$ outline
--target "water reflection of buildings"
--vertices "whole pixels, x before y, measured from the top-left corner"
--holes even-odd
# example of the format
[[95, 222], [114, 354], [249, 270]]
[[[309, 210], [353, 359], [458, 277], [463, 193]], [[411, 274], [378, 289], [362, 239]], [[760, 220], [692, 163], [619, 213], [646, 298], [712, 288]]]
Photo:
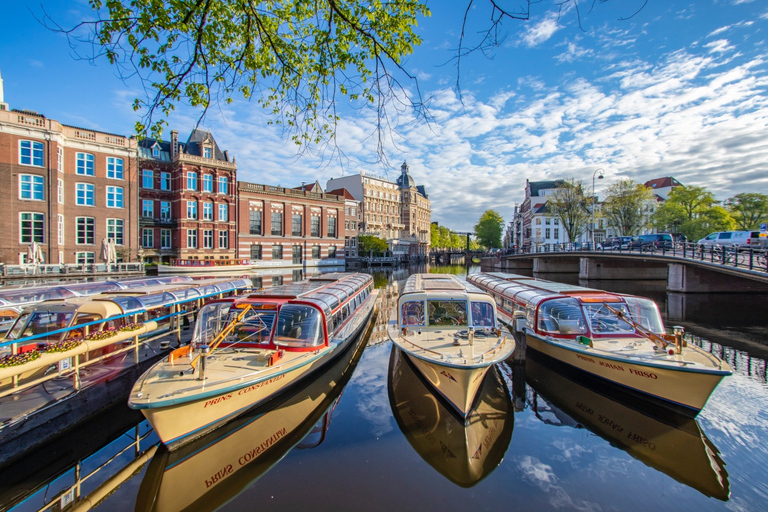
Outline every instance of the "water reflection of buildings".
[[369, 345], [373, 345], [381, 343], [389, 342], [389, 338], [386, 329], [387, 324], [395, 315], [398, 300], [402, 286], [407, 279], [412, 273], [423, 272], [427, 272], [426, 264], [407, 267], [400, 267], [386, 271], [373, 271], [375, 285], [379, 290], [379, 295], [378, 304], [379, 308], [378, 313], [370, 339]]
[[492, 368], [485, 376], [472, 410], [465, 420], [456, 414], [453, 407], [449, 405], [426, 384], [420, 375], [400, 350], [393, 345], [390, 357], [388, 376], [388, 393], [393, 414], [403, 434], [414, 449], [428, 464], [452, 482], [463, 487], [472, 487], [488, 475], [500, 464], [509, 445], [513, 431], [514, 415], [509, 393], [496, 368]]
[[726, 501], [730, 495], [728, 474], [718, 450], [701, 429], [696, 420], [644, 403], [624, 394], [620, 390], [588, 380], [583, 375], [575, 376], [564, 366], [548, 358], [528, 356], [525, 366], [526, 377], [529, 387], [528, 402], [536, 417], [546, 424], [586, 429], [649, 466], [698, 491], [707, 496]]

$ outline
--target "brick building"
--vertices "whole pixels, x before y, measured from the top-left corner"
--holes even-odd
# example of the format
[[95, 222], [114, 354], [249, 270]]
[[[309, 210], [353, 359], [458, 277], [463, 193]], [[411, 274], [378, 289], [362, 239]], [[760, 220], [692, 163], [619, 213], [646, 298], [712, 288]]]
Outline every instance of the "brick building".
[[345, 214], [345, 197], [312, 191], [242, 182], [238, 182], [238, 251], [237, 258], [250, 260], [251, 264], [263, 268], [294, 267], [344, 266]]
[[8, 109], [0, 90], [0, 192], [6, 213], [0, 217], [0, 233], [4, 239], [0, 251], [0, 261], [6, 264], [19, 264], [27, 261], [27, 250], [33, 242], [39, 243], [44, 263], [65, 264], [74, 263], [87, 264], [101, 262], [101, 249], [105, 239], [114, 239], [118, 261], [135, 261], [138, 256], [137, 237], [138, 221], [137, 206], [138, 202], [136, 140], [124, 136], [65, 125], [35, 112]]
[[179, 141], [178, 132], [173, 130], [169, 141], [143, 139], [139, 145], [139, 207], [140, 243], [144, 261], [168, 263], [174, 260], [236, 259], [236, 186], [237, 165], [226, 151], [221, 150], [210, 132], [195, 129], [184, 144]]

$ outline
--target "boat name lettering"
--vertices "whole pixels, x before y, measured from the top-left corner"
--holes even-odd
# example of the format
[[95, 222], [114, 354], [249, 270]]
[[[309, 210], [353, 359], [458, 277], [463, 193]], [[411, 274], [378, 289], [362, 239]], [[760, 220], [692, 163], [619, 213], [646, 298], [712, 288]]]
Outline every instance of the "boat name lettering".
[[642, 370], [638, 370], [630, 368], [629, 370], [631, 374], [632, 374], [643, 377], [653, 379], [658, 379], [658, 376], [654, 373]]
[[206, 488], [210, 488], [210, 487], [218, 482], [225, 477], [232, 473], [233, 467], [230, 463], [228, 465], [213, 475], [210, 480], [207, 479], [205, 480]]
[[287, 435], [287, 430], [283, 427], [253, 449], [238, 459], [239, 465], [244, 466], [253, 460], [282, 438]]
[[598, 421], [604, 425], [608, 426], [613, 430], [617, 432], [623, 432], [623, 427], [615, 422], [611, 419], [604, 416], [598, 413]]
[[605, 367], [621, 371], [625, 371], [623, 366], [613, 363], [603, 361], [599, 361], [599, 365]]
[[486, 436], [484, 437], [482, 445], [487, 449], [489, 449], [496, 435], [498, 428], [497, 421], [490, 427]]
[[630, 431], [627, 437], [631, 440], [635, 442], [652, 450], [656, 450], [656, 444], [651, 441], [641, 436]]
[[580, 402], [576, 402], [576, 408], [577, 408], [583, 412], [590, 415], [594, 414], [594, 411], [588, 406], [587, 405]]
[[593, 363], [595, 363], [595, 360], [591, 358], [585, 356], [579, 355], [581, 354], [576, 354], [576, 357], [583, 360]]
[[282, 374], [269, 379], [250, 386], [246, 388], [241, 389], [237, 394], [241, 395], [264, 386], [275, 382], [284, 378], [286, 374]]
[[223, 402], [233, 397], [232, 396], [231, 394], [228, 394], [206, 401], [204, 405], [204, 408]]
[[408, 410], [408, 414], [414, 423], [417, 429], [413, 429], [420, 432], [425, 438], [429, 442], [434, 445], [436, 440], [429, 427], [425, 426], [418, 413], [411, 408]]

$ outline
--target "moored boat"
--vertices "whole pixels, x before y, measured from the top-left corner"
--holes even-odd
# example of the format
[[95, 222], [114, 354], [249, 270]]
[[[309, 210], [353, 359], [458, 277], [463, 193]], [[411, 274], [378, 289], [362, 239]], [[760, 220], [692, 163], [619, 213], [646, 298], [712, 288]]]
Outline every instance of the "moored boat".
[[414, 365], [430, 383], [457, 411], [463, 418], [468, 416], [484, 376], [491, 366], [509, 357], [515, 348], [514, 338], [503, 334], [497, 322], [493, 297], [474, 286], [458, 280], [455, 276], [447, 274], [415, 274], [409, 277], [398, 300], [397, 318], [388, 323], [388, 335], [395, 345], [405, 352]]
[[517, 332], [524, 333], [527, 347], [652, 400], [681, 413], [696, 416], [723, 377], [732, 374], [729, 365], [712, 354], [685, 342], [682, 328], [676, 326], [674, 335], [667, 333], [657, 306], [649, 299], [503, 273], [482, 273], [468, 276], [468, 281], [491, 294], [496, 300], [499, 318]]
[[510, 395], [496, 368], [492, 367], [485, 376], [478, 392], [478, 399], [466, 421], [456, 415], [454, 408], [437, 395], [414, 368], [401, 350], [393, 345], [390, 357], [388, 379], [388, 391], [391, 408], [399, 427], [410, 444], [427, 463], [452, 482], [463, 487], [472, 487], [490, 474], [501, 462], [511, 440], [514, 418]]
[[227, 273], [231, 274], [248, 273], [253, 267], [248, 259], [198, 260], [177, 259], [171, 261], [170, 265], [158, 265], [157, 270], [159, 274], [167, 273], [178, 274], [194, 274]]
[[340, 356], [373, 317], [377, 295], [371, 275], [335, 273], [322, 275], [303, 282], [271, 288], [234, 299], [211, 302], [199, 311], [192, 344], [173, 351], [168, 357], [151, 368], [135, 383], [129, 399], [129, 407], [141, 410], [164, 444], [173, 449], [210, 431], [251, 408], [269, 401], [290, 386], [309, 376]]

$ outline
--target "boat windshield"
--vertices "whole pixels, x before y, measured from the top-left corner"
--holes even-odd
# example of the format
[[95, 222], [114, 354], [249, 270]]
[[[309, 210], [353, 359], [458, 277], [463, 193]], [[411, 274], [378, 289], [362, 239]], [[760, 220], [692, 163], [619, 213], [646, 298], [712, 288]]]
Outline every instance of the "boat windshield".
[[310, 306], [294, 304], [286, 304], [280, 309], [275, 337], [275, 345], [280, 346], [298, 348], [312, 347], [322, 345], [324, 341], [322, 334], [320, 311]]
[[[50, 332], [65, 328], [69, 323], [74, 313], [73, 311], [52, 311], [41, 310], [30, 313], [25, 313], [19, 316], [17, 321], [10, 331], [7, 337], [9, 339], [16, 339]], [[44, 341], [48, 337], [41, 337], [38, 341]], [[62, 334], [57, 334], [54, 336], [58, 339]]]
[[637, 297], [624, 297], [630, 312], [632, 319], [643, 327], [656, 334], [665, 334], [665, 329], [656, 303], [649, 299]]
[[[589, 327], [593, 334], [631, 334], [635, 333], [634, 327], [624, 320], [620, 319], [617, 315], [613, 313], [602, 303], [584, 303], [583, 308], [584, 312], [589, 322]], [[629, 312], [626, 304], [620, 303], [610, 303], [611, 307], [616, 310], [620, 311], [629, 316]]]
[[472, 301], [471, 304], [472, 322], [474, 327], [495, 327], [494, 307], [491, 303], [485, 302], [480, 302]]
[[227, 323], [227, 318], [233, 302], [214, 302], [204, 306], [199, 310], [195, 325], [192, 343], [193, 348], [203, 345], [211, 345], [217, 336]]
[[[239, 342], [258, 343], [265, 343], [269, 341], [270, 336], [276, 315], [276, 308], [266, 309], [256, 309], [254, 308], [247, 311], [240, 324], [235, 327], [234, 334]], [[230, 318], [233, 319], [243, 310], [236, 309], [232, 309], [230, 313]]]
[[467, 302], [464, 300], [428, 300], [427, 304], [429, 325], [434, 326], [467, 326]]
[[561, 334], [585, 334], [587, 330], [584, 316], [579, 306], [578, 300], [574, 298], [562, 298], [544, 301], [539, 307], [538, 320], [538, 330], [545, 332]]
[[424, 320], [424, 301], [406, 301], [401, 306], [401, 326], [421, 326], [425, 325]]

